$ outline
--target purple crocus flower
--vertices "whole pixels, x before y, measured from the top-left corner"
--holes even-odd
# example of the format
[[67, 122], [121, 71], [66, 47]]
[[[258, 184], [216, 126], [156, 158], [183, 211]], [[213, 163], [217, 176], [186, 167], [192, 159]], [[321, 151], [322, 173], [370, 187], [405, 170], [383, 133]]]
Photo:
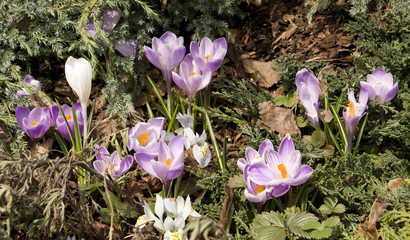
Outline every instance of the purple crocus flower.
[[202, 73], [200, 69], [196, 64], [192, 56], [188, 54], [181, 63], [179, 70], [179, 74], [172, 72], [172, 76], [174, 81], [176, 85], [186, 91], [188, 98], [189, 102], [193, 102], [195, 96], [198, 91], [203, 89], [208, 86], [212, 79], [212, 73], [210, 70], [206, 70]]
[[367, 109], [368, 93], [366, 88], [362, 88], [359, 95], [359, 102], [357, 103], [355, 98], [354, 95], [354, 91], [351, 91], [348, 96], [349, 103], [348, 104], [343, 114], [346, 129], [348, 136], [348, 152], [351, 152], [352, 142], [353, 136], [356, 129], [361, 118], [366, 114], [365, 110]]
[[[59, 110], [58, 106], [54, 105], [53, 105], [50, 110], [51, 116], [52, 119], [54, 124], [60, 133], [64, 138], [70, 142], [71, 142], [70, 136], [61, 112]], [[72, 114], [72, 108], [65, 104], [61, 106], [61, 107], [73, 136], [73, 138], [75, 138], [75, 134], [74, 121]], [[84, 121], [83, 114], [80, 102], [74, 104], [74, 107], [78, 124], [81, 136], [83, 134], [84, 126]]]
[[319, 109], [319, 84], [317, 79], [312, 73], [307, 70], [309, 69], [304, 68], [297, 73], [295, 82], [297, 86], [297, 90], [301, 101], [306, 110], [306, 114], [310, 122], [316, 126], [320, 127], [318, 107]]
[[149, 119], [146, 123], [142, 122], [137, 123], [133, 128], [131, 128], [128, 134], [128, 141], [127, 146], [129, 151], [133, 150], [137, 153], [142, 152], [149, 153], [154, 155], [158, 153], [158, 141], [161, 136], [161, 131], [163, 127], [164, 123], [164, 117], [159, 117], [157, 118], [153, 118]]
[[[120, 18], [120, 13], [114, 10], [105, 10], [103, 13], [103, 29], [108, 35], [111, 31], [116, 25]], [[86, 31], [90, 34], [92, 38], [94, 38], [97, 32], [95, 31], [94, 20], [92, 19], [86, 26]]]
[[168, 31], [162, 35], [159, 39], [155, 37], [152, 40], [152, 48], [144, 45], [144, 52], [148, 60], [154, 65], [161, 70], [162, 73], [166, 80], [168, 97], [169, 98], [171, 94], [171, 82], [172, 78], [171, 73], [174, 68], [179, 64], [184, 57], [186, 50], [184, 44], [183, 46], [184, 41], [183, 37], [178, 37], [178, 39], [174, 33]]
[[16, 107], [16, 114], [15, 112], [17, 122], [21, 129], [32, 139], [36, 141], [40, 139], [45, 133], [49, 128], [51, 124], [50, 113], [47, 108], [42, 108], [36, 107], [31, 111], [27, 108], [23, 106]]
[[279, 197], [283, 195], [289, 190], [290, 186], [290, 185], [283, 183], [280, 184], [275, 186], [269, 186], [256, 184], [256, 183], [249, 179], [248, 172], [249, 169], [251, 165], [249, 165], [249, 164], [245, 166], [244, 171], [244, 176], [247, 187], [244, 192], [245, 196], [249, 201], [254, 202], [263, 203], [272, 198], [272, 196], [277, 197]]
[[246, 161], [244, 158], [240, 158], [237, 163], [238, 167], [244, 172], [245, 166], [253, 163], [259, 161], [263, 161], [265, 151], [269, 149], [274, 149], [273, 145], [269, 139], [265, 139], [261, 144], [258, 151], [250, 147], [246, 147], [245, 153]]
[[178, 177], [182, 172], [184, 168], [183, 157], [184, 159], [184, 144], [182, 136], [176, 136], [170, 141], [168, 145], [162, 140], [159, 141], [158, 161], [153, 158], [157, 155], [146, 153], [135, 153], [134, 157], [138, 164], [147, 172], [151, 175], [161, 180], [161, 181], [166, 187], [170, 181]]
[[227, 40], [223, 37], [216, 39], [213, 43], [207, 36], [201, 40], [200, 46], [196, 41], [192, 41], [190, 45], [190, 53], [194, 59], [200, 70], [202, 72], [209, 70], [214, 73], [220, 66], [227, 52]]
[[[36, 89], [40, 91], [41, 89], [41, 85], [39, 81], [35, 80], [33, 76], [28, 74], [25, 77], [22, 84], [20, 82], [19, 84], [24, 86], [24, 85], [32, 86], [36, 88]], [[26, 88], [23, 87], [20, 91], [19, 89], [14, 96], [14, 100], [15, 98], [16, 100], [24, 96], [30, 95]], [[6, 88], [5, 93], [7, 95], [9, 95], [11, 91], [10, 90]], [[31, 91], [31, 94], [35, 93], [33, 92], [35, 91]]]
[[260, 161], [254, 163], [249, 166], [248, 173], [250, 180], [260, 185], [273, 185], [275, 186], [283, 184], [294, 186], [301, 185], [309, 179], [313, 171], [311, 167], [307, 165], [301, 165], [301, 155], [299, 151], [294, 148], [293, 142], [289, 134], [287, 134], [281, 143], [278, 152], [272, 149], [267, 149], [264, 154], [266, 162]]
[[120, 154], [116, 151], [114, 152], [110, 155], [106, 148], [97, 146], [96, 148], [97, 154], [96, 156], [97, 160], [93, 162], [94, 167], [99, 173], [103, 174], [107, 171], [109, 174], [115, 178], [118, 178], [127, 172], [131, 167], [133, 162], [133, 158], [129, 155], [123, 159], [120, 159]]
[[132, 56], [132, 58], [135, 58], [137, 53], [137, 48], [138, 40], [134, 39], [131, 39], [127, 41], [116, 41], [114, 45], [115, 50], [119, 51], [122, 55], [126, 57], [128, 56]]
[[373, 100], [378, 96], [380, 97], [378, 102], [386, 102], [392, 100], [396, 95], [398, 91], [398, 83], [393, 83], [393, 77], [391, 73], [387, 73], [384, 69], [378, 68], [371, 74], [367, 75], [367, 82], [361, 81], [361, 88], [366, 90], [370, 99]]

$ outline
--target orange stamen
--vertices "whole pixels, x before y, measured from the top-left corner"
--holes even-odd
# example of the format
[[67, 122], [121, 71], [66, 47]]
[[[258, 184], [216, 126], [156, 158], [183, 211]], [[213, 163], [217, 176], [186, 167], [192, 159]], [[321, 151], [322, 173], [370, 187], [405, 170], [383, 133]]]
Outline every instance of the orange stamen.
[[171, 158], [169, 158], [163, 162], [170, 168], [171, 164], [171, 160], [172, 162]]
[[355, 110], [353, 104], [353, 102], [351, 102], [348, 104], [349, 110], [349, 116], [355, 116]]
[[211, 58], [210, 55], [206, 55], [205, 58], [207, 62], [211, 60], [212, 60], [212, 56]]
[[38, 123], [39, 122], [33, 121], [32, 124], [32, 126], [36, 126]]
[[189, 73], [192, 75], [190, 76], [193, 76], [197, 74], [194, 72]]
[[280, 164], [277, 166], [279, 171], [280, 171], [283, 179], [285, 179], [287, 176], [286, 168], [284, 164], [282, 164], [284, 163]]
[[112, 171], [114, 169], [114, 165], [111, 164], [110, 167]]
[[383, 84], [380, 82], [378, 83], [376, 84], [378, 85]]
[[66, 115], [66, 120], [71, 120], [72, 119], [72, 115]]
[[264, 186], [263, 185], [259, 185], [258, 183], [256, 191], [257, 195], [258, 194], [262, 192], [263, 192], [264, 188]]
[[139, 143], [142, 145], [146, 145], [148, 138], [149, 137], [147, 133], [143, 133], [139, 138]]

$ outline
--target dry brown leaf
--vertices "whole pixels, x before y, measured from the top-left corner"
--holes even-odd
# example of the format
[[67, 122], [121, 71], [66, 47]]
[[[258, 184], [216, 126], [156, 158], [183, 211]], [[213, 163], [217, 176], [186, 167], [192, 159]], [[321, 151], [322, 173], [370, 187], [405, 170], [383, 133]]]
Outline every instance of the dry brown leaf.
[[320, 115], [324, 120], [325, 122], [329, 123], [333, 118], [332, 112], [328, 109], [320, 109], [319, 111]]
[[[364, 237], [365, 239], [372, 240], [376, 240], [380, 237], [379, 236], [377, 229], [377, 222], [379, 215], [383, 213], [387, 207], [389, 203], [379, 198], [376, 198], [376, 199], [372, 205], [370, 211], [369, 215], [366, 219], [364, 223], [360, 224], [358, 230]], [[402, 178], [398, 178], [389, 181], [388, 186], [393, 190], [401, 185], [401, 184], [406, 180]]]
[[319, 72], [318, 77], [320, 92], [320, 99], [322, 99], [327, 96], [327, 89], [328, 87], [326, 81], [325, 76], [336, 76], [337, 74], [337, 72], [333, 69], [336, 67], [330, 64], [326, 66]]
[[287, 108], [280, 107], [276, 107], [273, 102], [264, 102], [259, 104], [258, 109], [259, 107], [260, 118], [257, 122], [256, 125], [261, 128], [270, 131], [277, 131], [280, 135], [284, 135], [289, 134], [292, 136], [299, 134], [300, 136], [300, 131], [296, 123], [294, 114], [292, 110]]
[[254, 79], [258, 81], [260, 86], [268, 88], [272, 86], [278, 82], [280, 78], [279, 79], [279, 74], [275, 72], [272, 68], [277, 66], [274, 62], [275, 61], [266, 62], [262, 62], [248, 59], [244, 59], [242, 60], [245, 71], [250, 74]]

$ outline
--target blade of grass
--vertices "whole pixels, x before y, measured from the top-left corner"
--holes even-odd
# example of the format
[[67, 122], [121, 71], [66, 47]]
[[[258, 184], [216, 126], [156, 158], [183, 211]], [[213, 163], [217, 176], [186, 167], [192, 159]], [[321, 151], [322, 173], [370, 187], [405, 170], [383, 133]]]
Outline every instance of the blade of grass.
[[174, 124], [178, 110], [179, 105], [178, 103], [173, 113], [172, 117], [170, 121], [167, 129], [167, 133], [168, 133], [173, 129], [174, 125]]
[[327, 133], [331, 140], [333, 144], [338, 150], [342, 157], [343, 156], [345, 155], [341, 148], [340, 147], [336, 139], [336, 138], [330, 129], [327, 125], [328, 124], [324, 122], [325, 128], [328, 132]]
[[[90, 129], [91, 131], [92, 117], [93, 119], [96, 103], [97, 98], [98, 94], [98, 91], [97, 93], [93, 101], [93, 102], [90, 113], [89, 114], [87, 126], [89, 127], [86, 129]], [[90, 133], [91, 132], [87, 133], [90, 134]], [[88, 136], [87, 137], [88, 139]]]
[[169, 121], [170, 119], [170, 111], [164, 101], [161, 95], [159, 90], [155, 84], [152, 80], [147, 74], [146, 76], [147, 78], [154, 92], [154, 93], [158, 99], [163, 110], [166, 114], [165, 116]]
[[69, 155], [68, 154], [68, 150], [67, 147], [64, 142], [64, 141], [59, 134], [60, 133], [54, 132], [54, 136], [55, 136], [58, 143], [61, 149], [65, 156]]
[[223, 172], [226, 170], [224, 166], [223, 161], [221, 158], [221, 155], [219, 149], [218, 144], [213, 131], [210, 119], [209, 118], [208, 114], [205, 110], [203, 113], [203, 114], [207, 123], [208, 130], [212, 143], [214, 147], [215, 152], [218, 162], [219, 167], [222, 173]]
[[[81, 151], [81, 135], [79, 127], [75, 110], [73, 103], [72, 105], [72, 112], [74, 125], [75, 135], [75, 144], [77, 148], [77, 151]], [[85, 122], [84, 124], [86, 124]]]
[[333, 114], [334, 119], [335, 119], [337, 124], [339, 128], [339, 133], [340, 131], [342, 139], [344, 146], [345, 151], [348, 145], [348, 138], [344, 127], [340, 118], [335, 110], [335, 109], [332, 104], [329, 104], [331, 110]]
[[148, 101], [147, 100], [146, 105], [149, 119], [150, 118], [154, 118], [154, 115], [152, 110], [150, 106]]
[[366, 114], [366, 116], [361, 126], [358, 136], [356, 140], [356, 142], [353, 153], [353, 155], [354, 157], [357, 153], [360, 142], [361, 139], [366, 125], [368, 121], [368, 116], [370, 115]]

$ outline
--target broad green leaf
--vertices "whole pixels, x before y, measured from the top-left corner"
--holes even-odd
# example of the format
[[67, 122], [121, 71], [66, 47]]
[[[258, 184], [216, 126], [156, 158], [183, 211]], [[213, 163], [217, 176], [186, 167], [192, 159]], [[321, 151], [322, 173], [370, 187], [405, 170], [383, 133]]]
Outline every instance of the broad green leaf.
[[284, 228], [276, 227], [266, 227], [258, 230], [256, 233], [255, 239], [258, 240], [271, 240], [273, 239], [278, 240], [282, 240], [286, 239], [286, 233]]
[[325, 136], [323, 132], [318, 130], [315, 130], [312, 134], [311, 140], [312, 144], [313, 144], [318, 147], [320, 148], [321, 147], [325, 145]]
[[299, 236], [307, 238], [311, 238], [309, 233], [303, 230], [302, 227], [306, 224], [310, 222], [317, 222], [318, 218], [314, 215], [310, 213], [301, 211], [297, 208], [293, 207], [285, 210], [285, 213], [288, 217], [287, 224], [287, 226], [292, 233]]
[[307, 222], [309, 223], [304, 224], [302, 228], [304, 230], [309, 230], [316, 229], [318, 230], [323, 229], [323, 225], [321, 223], [317, 222]]
[[334, 213], [344, 213], [346, 210], [345, 206], [342, 204], [337, 204], [333, 210]]
[[255, 239], [260, 240], [266, 240], [274, 238], [279, 240], [286, 239], [285, 224], [284, 217], [281, 213], [272, 211], [268, 213], [264, 212], [256, 216], [251, 225], [252, 232], [255, 232]]
[[299, 128], [302, 128], [307, 126], [309, 122], [307, 118], [303, 116], [300, 116], [300, 115], [296, 117], [296, 122]]
[[242, 174], [238, 175], [236, 175], [229, 178], [228, 182], [228, 186], [231, 188], [246, 188], [246, 183]]
[[295, 106], [297, 102], [297, 98], [296, 91], [295, 91], [291, 93], [290, 93], [285, 96], [281, 95], [275, 97], [274, 100], [275, 105], [279, 106], [290, 107]]
[[310, 233], [313, 238], [318, 239], [322, 239], [327, 238], [331, 235], [332, 231], [332, 229], [327, 227], [322, 230], [314, 230], [311, 232]]
[[340, 220], [338, 216], [335, 216], [331, 217], [322, 222], [323, 225], [327, 227], [333, 227], [339, 224], [340, 222]]

